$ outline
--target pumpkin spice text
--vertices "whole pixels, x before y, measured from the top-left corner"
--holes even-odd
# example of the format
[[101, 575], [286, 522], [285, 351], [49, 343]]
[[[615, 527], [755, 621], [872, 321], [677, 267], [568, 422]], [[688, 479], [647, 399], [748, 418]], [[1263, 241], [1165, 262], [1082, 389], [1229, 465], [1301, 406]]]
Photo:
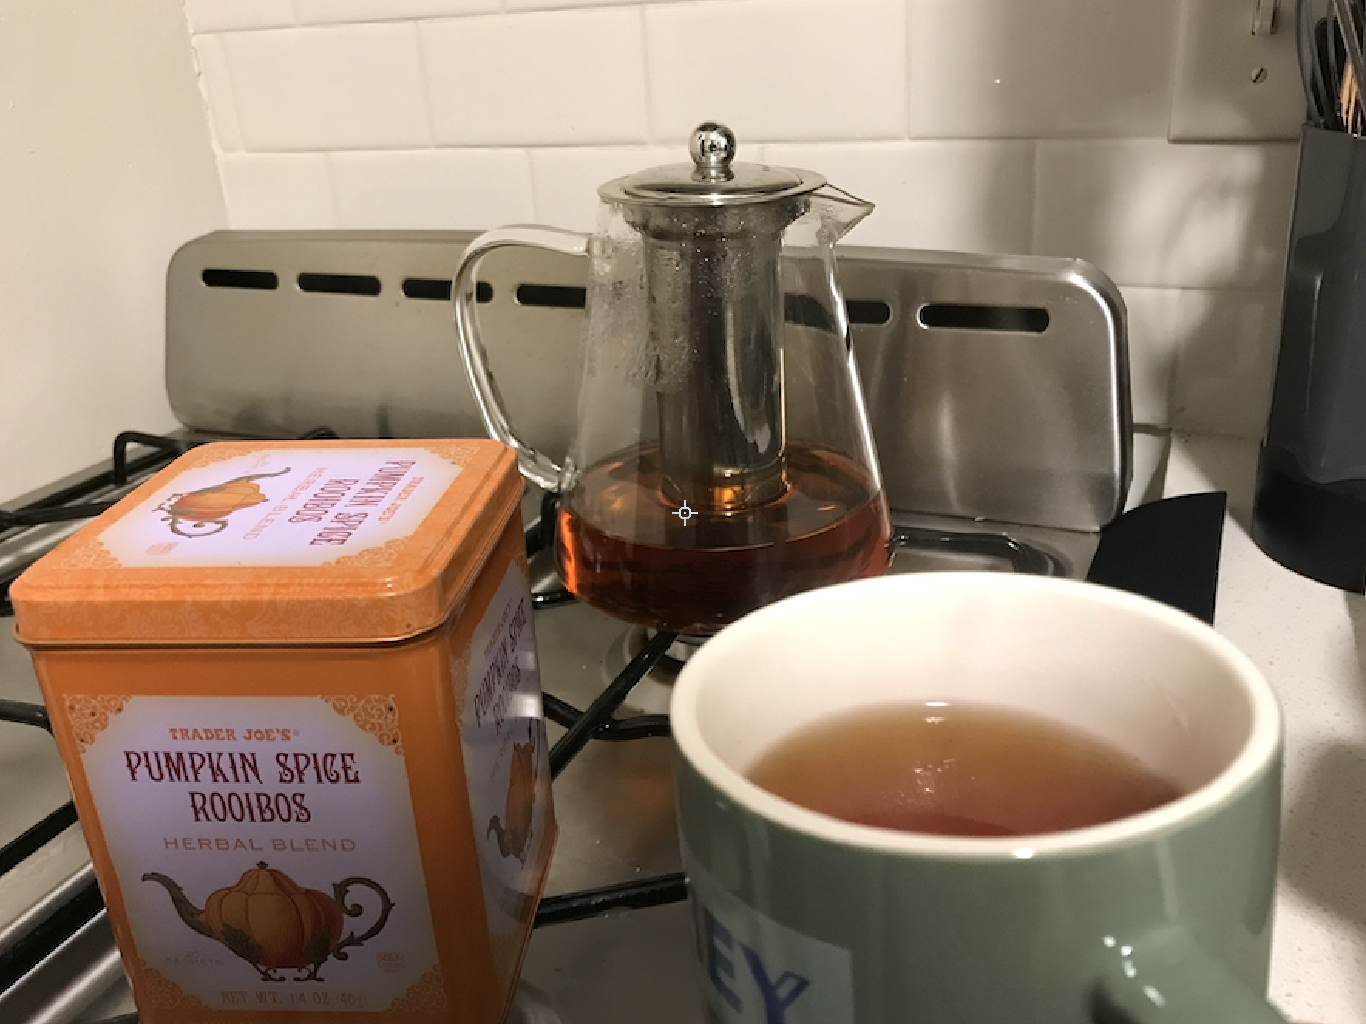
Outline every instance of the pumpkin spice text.
[[[123, 750], [124, 762], [131, 782], [143, 784], [170, 783], [225, 786], [242, 785], [267, 785], [266, 777], [281, 786], [312, 786], [357, 785], [361, 783], [354, 752], [279, 752], [274, 755], [273, 774], [268, 760], [264, 776], [258, 753], [249, 751], [195, 750]], [[186, 792], [193, 822], [309, 823], [312, 819], [304, 792], [191, 790]]]

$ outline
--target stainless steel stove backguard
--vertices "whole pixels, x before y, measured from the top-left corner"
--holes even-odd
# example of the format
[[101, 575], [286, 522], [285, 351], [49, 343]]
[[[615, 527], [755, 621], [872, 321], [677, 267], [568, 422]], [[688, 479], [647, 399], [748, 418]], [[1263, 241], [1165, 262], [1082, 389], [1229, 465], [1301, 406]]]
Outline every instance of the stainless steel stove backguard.
[[[1131, 430], [1124, 306], [1112, 282], [1083, 260], [840, 247], [840, 274], [853, 323], [853, 341], [890, 505], [903, 512], [1094, 533], [1120, 512], [1129, 483]], [[216, 232], [186, 243], [169, 264], [167, 295], [167, 384], [171, 406], [187, 428], [264, 436], [291, 436], [325, 422], [344, 436], [481, 436], [485, 433], [461, 365], [448, 298], [452, 271], [472, 232]], [[555, 457], [566, 450], [575, 421], [587, 262], [516, 248], [491, 254], [481, 267], [480, 317], [493, 371], [517, 429], [529, 443]], [[788, 318], [803, 316], [803, 296], [787, 296]]]

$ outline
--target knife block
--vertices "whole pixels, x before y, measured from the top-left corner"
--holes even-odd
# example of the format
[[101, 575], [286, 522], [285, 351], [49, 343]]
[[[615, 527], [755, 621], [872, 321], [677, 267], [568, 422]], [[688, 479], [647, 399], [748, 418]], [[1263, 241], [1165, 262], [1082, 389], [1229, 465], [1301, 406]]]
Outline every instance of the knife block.
[[1366, 591], [1366, 139], [1305, 126], [1302, 132], [1296, 192], [1287, 262], [1279, 349], [1269, 421], [1260, 453], [1251, 534], [1261, 548], [1281, 564], [1309, 578], [1352, 592]]

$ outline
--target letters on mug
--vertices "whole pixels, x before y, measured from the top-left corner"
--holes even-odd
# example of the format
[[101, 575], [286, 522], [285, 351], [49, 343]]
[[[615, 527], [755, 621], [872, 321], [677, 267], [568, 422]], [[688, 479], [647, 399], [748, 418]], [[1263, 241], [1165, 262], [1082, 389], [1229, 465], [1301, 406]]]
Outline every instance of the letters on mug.
[[749, 976], [762, 1002], [764, 1024], [790, 1024], [787, 1012], [801, 997], [811, 985], [810, 979], [791, 971], [784, 971], [774, 979], [773, 973], [765, 964], [761, 952], [735, 939], [731, 933], [710, 910], [694, 899], [697, 933], [701, 940], [700, 959], [710, 988], [734, 1013], [737, 1021], [755, 1019], [753, 1013], [746, 1014], [746, 1001], [737, 990], [743, 987], [736, 973], [737, 950], [743, 960]]

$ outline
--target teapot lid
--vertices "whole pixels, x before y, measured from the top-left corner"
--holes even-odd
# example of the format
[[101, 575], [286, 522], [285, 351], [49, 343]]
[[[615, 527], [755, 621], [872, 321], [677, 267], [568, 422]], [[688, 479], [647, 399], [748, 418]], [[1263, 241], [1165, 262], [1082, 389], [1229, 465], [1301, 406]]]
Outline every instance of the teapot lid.
[[755, 164], [733, 163], [736, 147], [735, 135], [725, 125], [707, 121], [696, 128], [689, 139], [693, 164], [672, 164], [650, 168], [606, 183], [598, 191], [604, 200], [638, 205], [689, 206], [719, 206], [761, 203], [813, 192], [827, 183], [824, 177], [809, 171]]

